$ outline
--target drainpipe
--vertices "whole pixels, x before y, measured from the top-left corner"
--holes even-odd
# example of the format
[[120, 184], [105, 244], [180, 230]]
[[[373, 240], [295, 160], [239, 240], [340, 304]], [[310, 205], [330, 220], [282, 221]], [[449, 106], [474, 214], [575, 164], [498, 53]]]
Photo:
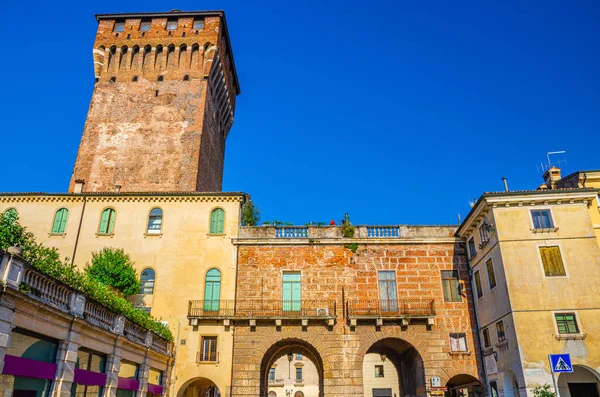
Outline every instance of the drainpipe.
[[504, 176], [502, 176], [502, 178], [504, 185], [505, 192], [509, 192], [507, 181], [507, 178]]
[[71, 262], [71, 265], [74, 265], [75, 257], [77, 250], [78, 243], [83, 219], [86, 206], [86, 195], [82, 192], [83, 202], [82, 210], [81, 214], [77, 231], [76, 238], [73, 251]]

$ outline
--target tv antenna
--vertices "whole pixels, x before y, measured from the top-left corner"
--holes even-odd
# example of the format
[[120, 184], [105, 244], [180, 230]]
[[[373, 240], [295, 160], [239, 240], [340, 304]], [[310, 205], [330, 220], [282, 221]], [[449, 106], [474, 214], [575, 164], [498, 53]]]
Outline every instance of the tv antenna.
[[542, 162], [536, 166], [538, 173], [543, 173], [549, 169], [553, 167], [559, 167], [564, 164], [567, 164], [566, 156], [559, 156], [567, 153], [564, 149], [560, 151], [554, 151], [546, 152], [547, 163]]

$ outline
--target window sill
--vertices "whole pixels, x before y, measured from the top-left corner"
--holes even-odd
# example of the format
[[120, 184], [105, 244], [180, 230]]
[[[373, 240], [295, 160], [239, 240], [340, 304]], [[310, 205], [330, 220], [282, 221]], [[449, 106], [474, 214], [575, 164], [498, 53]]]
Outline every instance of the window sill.
[[144, 237], [157, 237], [161, 238], [163, 235], [163, 233], [144, 233]]
[[498, 348], [503, 347], [507, 345], [508, 345], [508, 340], [506, 339], [502, 339], [504, 340], [500, 341], [494, 345]]
[[555, 339], [558, 340], [582, 340], [586, 339], [587, 335], [587, 334], [582, 333], [579, 333], [575, 334], [561, 334], [555, 335]]
[[554, 232], [558, 231], [558, 228], [554, 227], [556, 228], [532, 228], [531, 231], [533, 233], [547, 233]]
[[66, 235], [66, 233], [48, 233], [48, 236], [51, 237], [65, 237]]
[[487, 241], [483, 243], [479, 244], [479, 248], [482, 249], [488, 245], [490, 240]]
[[478, 253], [477, 252], [473, 254], [467, 259], [470, 261], [474, 259], [474, 257], [475, 259]]
[[483, 347], [483, 353], [484, 355], [488, 355], [493, 354], [493, 348], [491, 345], [487, 347]]
[[212, 237], [221, 237], [227, 235], [224, 233], [208, 233], [207, 236]]
[[468, 356], [472, 355], [472, 352], [470, 351], [451, 351], [449, 352], [450, 356]]
[[111, 237], [111, 239], [114, 235], [114, 233], [96, 233], [96, 237]]
[[304, 386], [304, 382], [302, 381], [295, 381], [294, 386], [297, 387], [302, 387]]
[[211, 364], [215, 365], [219, 363], [218, 361], [197, 361], [196, 364], [203, 364], [201, 365]]

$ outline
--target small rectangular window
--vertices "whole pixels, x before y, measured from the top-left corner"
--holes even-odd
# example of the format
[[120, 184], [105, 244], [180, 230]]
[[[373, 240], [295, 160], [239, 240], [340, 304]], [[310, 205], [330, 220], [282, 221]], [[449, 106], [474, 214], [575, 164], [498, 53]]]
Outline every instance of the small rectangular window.
[[114, 26], [114, 32], [124, 32], [125, 28], [125, 22], [116, 22]]
[[375, 377], [378, 378], [383, 378], [384, 376], [384, 366], [382, 365], [375, 365]]
[[466, 338], [466, 334], [464, 333], [451, 333], [450, 335], [451, 351], [454, 352], [466, 352], [467, 350]]
[[559, 246], [550, 246], [548, 247], [541, 247], [539, 248], [545, 274], [548, 277], [565, 276], [566, 274]]
[[483, 335], [484, 347], [490, 347], [491, 345], [491, 341], [490, 337], [489, 330], [488, 328], [484, 328], [482, 332]]
[[452, 271], [441, 271], [442, 277], [442, 284], [444, 296], [444, 300], [447, 302], [461, 302], [460, 287], [458, 277], [459, 279], [458, 270]]
[[474, 275], [476, 288], [477, 296], [478, 299], [482, 297], [483, 296], [483, 292], [481, 283], [480, 272], [478, 271], [476, 271]]
[[559, 334], [575, 334], [579, 333], [579, 329], [577, 324], [576, 317], [575, 313], [556, 313], [555, 316], [556, 321]]
[[205, 337], [203, 335], [201, 343], [200, 361], [204, 361], [215, 362], [217, 361], [217, 336]]
[[500, 342], [505, 340], [506, 338], [504, 328], [503, 321], [500, 321], [496, 323], [496, 325], [498, 340]]
[[543, 210], [531, 210], [532, 219], [533, 221], [534, 229], [547, 229], [554, 228], [554, 225], [551, 216], [550, 210], [547, 209]]
[[496, 279], [492, 260], [490, 258], [486, 263], [489, 285], [490, 290], [494, 288], [497, 284], [496, 283]]
[[302, 360], [302, 354], [296, 354], [296, 360]]
[[149, 21], [142, 21], [140, 27], [140, 31], [144, 32], [149, 31], [150, 31], [151, 27], [151, 22]]
[[301, 367], [297, 367], [296, 370], [296, 381], [302, 381], [303, 377], [302, 376], [302, 369]]
[[195, 30], [204, 29], [204, 18], [197, 18], [199, 19], [195, 19], [193, 23], [193, 29]]
[[167, 23], [167, 30], [171, 31], [176, 30], [177, 30], [178, 25], [178, 21], [176, 20], [169, 20]]
[[275, 380], [275, 376], [276, 376], [275, 372], [275, 368], [271, 368], [269, 371], [269, 381], [274, 382]]
[[498, 391], [497, 383], [496, 381], [492, 381], [488, 384], [490, 385], [491, 393], [491, 397], [497, 397], [499, 396]]
[[475, 242], [474, 237], [473, 237], [469, 239], [468, 243], [469, 253], [469, 257], [471, 258], [476, 255], [477, 252]]

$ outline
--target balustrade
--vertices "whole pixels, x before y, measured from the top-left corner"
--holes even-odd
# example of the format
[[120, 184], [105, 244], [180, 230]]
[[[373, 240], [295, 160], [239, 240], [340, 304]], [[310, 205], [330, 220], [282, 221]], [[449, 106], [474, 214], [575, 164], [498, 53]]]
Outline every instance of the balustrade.
[[308, 227], [289, 226], [291, 227], [276, 227], [276, 238], [308, 238]]

